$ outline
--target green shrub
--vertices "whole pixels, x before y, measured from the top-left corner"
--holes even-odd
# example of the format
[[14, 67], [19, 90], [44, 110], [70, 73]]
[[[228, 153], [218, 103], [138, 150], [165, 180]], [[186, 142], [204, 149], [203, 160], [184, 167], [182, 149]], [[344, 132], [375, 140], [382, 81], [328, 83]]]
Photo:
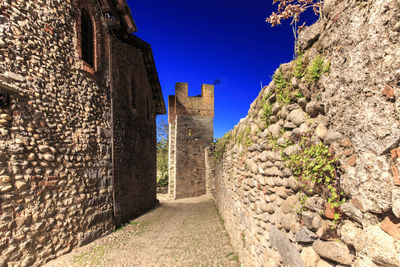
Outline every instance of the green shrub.
[[272, 147], [273, 152], [274, 151], [278, 151], [279, 150], [279, 146], [277, 142], [278, 138], [274, 138], [271, 134], [268, 134], [266, 138], [267, 138], [268, 145], [269, 143]]
[[168, 125], [166, 121], [162, 120], [157, 122], [157, 147], [156, 145], [157, 150], [156, 154], [157, 178], [157, 186], [160, 187], [166, 186], [168, 183], [168, 171], [169, 167], [168, 156], [169, 152], [168, 141], [169, 136]]
[[161, 173], [157, 178], [157, 187], [163, 187], [168, 185], [168, 172], [163, 172], [165, 173]]
[[330, 62], [325, 63], [323, 58], [322, 58], [318, 55], [317, 55], [308, 67], [307, 70], [307, 80], [310, 82], [314, 82], [318, 81], [321, 76], [325, 73], [329, 72], [330, 70]]
[[291, 98], [289, 88], [283, 88], [279, 90], [277, 90], [276, 95], [277, 102], [281, 104], [289, 104], [291, 100]]
[[269, 118], [273, 115], [272, 108], [273, 105], [270, 103], [268, 102], [270, 101], [266, 101], [262, 103], [263, 113], [263, 119], [266, 121], [269, 126], [270, 122]]
[[244, 135], [243, 137], [242, 144], [247, 147], [251, 145], [252, 143], [253, 145], [253, 143], [250, 137], [251, 137], [251, 131], [250, 127], [246, 127], [244, 131]]
[[269, 118], [273, 115], [272, 108], [273, 105], [270, 103], [268, 99], [272, 94], [270, 91], [264, 98], [260, 100], [261, 107], [263, 111], [262, 119], [266, 121], [267, 125], [271, 124]]
[[229, 131], [228, 133], [224, 133], [226, 134], [221, 138], [215, 140], [214, 145], [213, 155], [215, 163], [216, 162], [218, 162], [222, 159], [226, 149], [226, 145], [228, 144], [231, 139], [231, 134]]
[[244, 130], [238, 133], [236, 138], [235, 139], [235, 140], [237, 144], [241, 144], [247, 147], [251, 145], [253, 143], [250, 137], [251, 135], [251, 131], [250, 127], [247, 126]]
[[275, 72], [273, 76], [273, 80], [277, 89], [283, 89], [287, 87], [288, 83], [288, 82], [284, 77], [281, 68], [279, 68], [278, 71]]
[[299, 205], [300, 203], [299, 207], [297, 207], [296, 213], [300, 214], [304, 211], [307, 211], [307, 208], [305, 207], [305, 203], [308, 198], [308, 196], [303, 194], [300, 194], [298, 197]]
[[281, 70], [281, 68], [279, 68], [275, 73], [273, 76], [273, 79], [276, 86], [275, 95], [276, 93], [276, 100], [279, 104], [283, 105], [288, 104], [293, 100], [293, 101], [297, 101], [297, 99], [303, 97], [302, 93], [297, 89], [294, 89], [290, 83], [285, 79]]
[[[307, 193], [315, 192], [326, 198], [332, 207], [338, 208], [345, 201], [343, 192], [340, 191], [340, 187], [338, 175], [338, 161], [329, 152], [329, 148], [321, 142], [315, 144], [311, 142], [309, 136], [303, 136], [299, 144], [301, 148], [297, 153], [293, 153], [288, 157], [284, 157], [287, 167], [289, 167], [302, 185], [304, 191]], [[340, 214], [336, 212], [334, 222], [336, 223], [340, 218]]]
[[293, 74], [296, 78], [300, 79], [306, 74], [306, 70], [304, 65], [303, 64], [303, 55], [300, 55], [296, 58], [293, 70]]
[[235, 139], [236, 143], [237, 144], [241, 144], [242, 142], [242, 140], [244, 136], [244, 132], [242, 131], [238, 133], [237, 134]]

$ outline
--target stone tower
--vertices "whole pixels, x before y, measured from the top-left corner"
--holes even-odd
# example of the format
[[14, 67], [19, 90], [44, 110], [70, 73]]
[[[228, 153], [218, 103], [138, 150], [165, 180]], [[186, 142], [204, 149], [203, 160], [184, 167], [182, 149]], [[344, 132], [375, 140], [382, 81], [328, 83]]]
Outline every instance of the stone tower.
[[169, 127], [169, 196], [175, 199], [198, 196], [202, 195], [206, 193], [205, 172], [204, 148], [210, 145], [213, 141], [214, 94], [214, 86], [203, 84], [201, 95], [190, 97], [188, 95], [188, 83], [176, 83], [176, 95], [170, 95], [168, 99], [169, 111], [168, 117]]

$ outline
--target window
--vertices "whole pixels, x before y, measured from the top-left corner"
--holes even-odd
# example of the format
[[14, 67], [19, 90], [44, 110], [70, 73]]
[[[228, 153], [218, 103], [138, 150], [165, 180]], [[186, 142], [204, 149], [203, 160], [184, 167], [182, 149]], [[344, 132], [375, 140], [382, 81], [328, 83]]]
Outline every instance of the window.
[[88, 12], [84, 9], [82, 9], [81, 14], [81, 48], [82, 58], [86, 63], [92, 67], [94, 67], [94, 33], [92, 21], [90, 16]]
[[130, 98], [131, 106], [135, 109], [137, 108], [136, 97], [136, 87], [135, 82], [132, 78], [131, 80], [131, 89], [130, 87], [131, 91]]

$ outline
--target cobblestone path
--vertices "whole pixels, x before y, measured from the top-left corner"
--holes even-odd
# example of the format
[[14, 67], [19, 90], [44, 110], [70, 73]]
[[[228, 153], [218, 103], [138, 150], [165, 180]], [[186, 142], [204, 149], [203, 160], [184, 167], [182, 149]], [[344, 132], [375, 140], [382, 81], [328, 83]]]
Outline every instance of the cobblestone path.
[[142, 216], [132, 221], [128, 224], [110, 235], [97, 240], [92, 243], [74, 250], [70, 253], [65, 255], [46, 264], [47, 267], [82, 266], [129, 266], [136, 267], [165, 266], [178, 267], [213, 266], [217, 267], [228, 266], [239, 266], [238, 259], [231, 246], [229, 237], [218, 214], [213, 201], [206, 197], [201, 197], [179, 200], [161, 200], [161, 206]]

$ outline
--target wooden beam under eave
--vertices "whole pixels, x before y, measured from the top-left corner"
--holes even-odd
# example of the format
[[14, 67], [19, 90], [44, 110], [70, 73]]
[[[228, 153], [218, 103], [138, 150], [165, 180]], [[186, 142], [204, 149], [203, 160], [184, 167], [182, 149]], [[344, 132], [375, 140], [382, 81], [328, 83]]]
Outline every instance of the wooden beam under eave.
[[136, 26], [134, 24], [133, 20], [130, 15], [125, 15], [124, 18], [125, 22], [127, 26], [127, 29], [128, 33], [132, 33], [136, 32]]
[[136, 26], [134, 20], [132, 16], [131, 11], [126, 1], [127, 0], [117, 0], [117, 3], [116, 8], [121, 14], [125, 23], [127, 30], [128, 34], [133, 33], [137, 31], [137, 27]]

